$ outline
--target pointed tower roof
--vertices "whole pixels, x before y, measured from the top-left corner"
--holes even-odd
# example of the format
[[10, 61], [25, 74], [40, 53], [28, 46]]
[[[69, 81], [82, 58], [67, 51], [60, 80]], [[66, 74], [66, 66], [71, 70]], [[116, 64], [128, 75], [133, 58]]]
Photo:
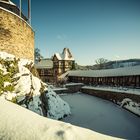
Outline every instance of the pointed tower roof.
[[69, 60], [74, 61], [75, 60], [72, 55], [69, 49], [70, 48], [64, 48], [62, 53], [57, 53], [53, 54], [57, 57], [58, 60]]

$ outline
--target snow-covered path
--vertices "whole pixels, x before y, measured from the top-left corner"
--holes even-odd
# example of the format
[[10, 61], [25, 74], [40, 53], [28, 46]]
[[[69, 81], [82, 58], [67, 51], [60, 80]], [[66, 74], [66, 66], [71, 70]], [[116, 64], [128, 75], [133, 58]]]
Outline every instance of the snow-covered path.
[[126, 139], [140, 139], [140, 117], [138, 117], [133, 114], [110, 102], [96, 97], [80, 93], [81, 94], [79, 94], [75, 93], [77, 94], [72, 94], [60, 96], [67, 102], [68, 102], [71, 108], [72, 115], [68, 117], [63, 119], [63, 121], [71, 123], [79, 126], [88, 128], [100, 133], [118, 137]]

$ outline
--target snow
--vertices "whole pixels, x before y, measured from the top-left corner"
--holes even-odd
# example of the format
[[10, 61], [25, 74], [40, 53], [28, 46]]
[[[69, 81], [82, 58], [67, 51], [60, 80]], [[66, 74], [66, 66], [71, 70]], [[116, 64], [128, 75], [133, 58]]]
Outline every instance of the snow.
[[62, 60], [63, 58], [62, 59], [62, 54], [56, 53], [55, 54], [58, 59], [58, 60]]
[[46, 95], [48, 99], [48, 102], [49, 110], [47, 114], [47, 115], [49, 118], [58, 119], [62, 118], [66, 115], [67, 115], [71, 114], [69, 105], [58, 96], [49, 86], [48, 89], [48, 93]]
[[[119, 87], [97, 87], [89, 86], [85, 86], [81, 88], [86, 89], [91, 89], [95, 90], [108, 91], [119, 93], [120, 91], [120, 93], [124, 93], [128, 94], [126, 93], [140, 95], [140, 89], [130, 89], [121, 87], [117, 88]], [[120, 105], [132, 112], [140, 116], [140, 102], [139, 104], [137, 103], [136, 103], [130, 99], [126, 98], [120, 103], [118, 101], [118, 104], [122, 104]]]
[[62, 79], [66, 78], [69, 73], [69, 71], [66, 72], [62, 74], [57, 78]]
[[15, 87], [15, 92], [20, 92], [20, 94], [29, 94], [31, 89], [31, 79], [29, 73], [28, 75], [20, 76], [20, 80], [19, 78], [17, 85]]
[[140, 118], [117, 105], [109, 101], [86, 94], [80, 93], [71, 93], [73, 94], [68, 93], [67, 95], [61, 96], [62, 99], [69, 103], [69, 104], [71, 108], [71, 115], [63, 119], [61, 119], [65, 122], [71, 123], [78, 126], [87, 128], [97, 132], [100, 133], [116, 137], [118, 137], [131, 140], [138, 140], [140, 137]]
[[66, 88], [53, 88], [53, 91], [58, 91], [65, 90], [69, 90]]
[[9, 82], [4, 82], [4, 87], [11, 85], [11, 83]]
[[9, 61], [12, 60], [14, 60], [15, 56], [11, 54], [9, 54], [5, 52], [0, 52], [0, 57], [1, 59], [5, 59]]
[[128, 98], [125, 98], [121, 103], [121, 107], [123, 107], [132, 112], [140, 116], [140, 103], [137, 103]]
[[32, 74], [32, 79], [31, 77], [32, 81], [32, 86], [33, 90], [32, 88], [33, 92], [33, 99], [29, 104], [29, 109], [32, 110], [33, 110], [37, 113], [41, 115], [43, 115], [42, 108], [41, 110], [40, 104], [41, 106], [41, 101], [39, 97], [40, 97], [40, 93], [41, 83], [40, 78], [39, 80], [36, 76], [35, 78]]
[[4, 92], [3, 95], [4, 98], [10, 101], [17, 96], [16, 93], [11, 92], [13, 93], [9, 92]]
[[[15, 88], [13, 92], [4, 92], [2, 95], [2, 97], [10, 101], [15, 100], [19, 103], [21, 104], [21, 106], [25, 107], [41, 115], [43, 115], [43, 112], [41, 107], [42, 103], [42, 102], [40, 98], [41, 94], [40, 90], [43, 88], [44, 92], [43, 90], [44, 93], [47, 92], [47, 88], [48, 88], [47, 84], [43, 83], [40, 79], [34, 76], [26, 66], [27, 65], [29, 65], [34, 66], [33, 62], [29, 60], [25, 59], [19, 59], [18, 64], [18, 66], [19, 72], [15, 74], [12, 78], [18, 79], [12, 84], [16, 85], [13, 87]], [[64, 117], [65, 116], [70, 114], [70, 110], [69, 105], [60, 98], [55, 92], [50, 89], [49, 88], [49, 92], [46, 95], [48, 99], [48, 115], [50, 118], [59, 119]], [[8, 61], [16, 59], [14, 55], [10, 55], [10, 54], [4, 52], [0, 52], [0, 59], [1, 57], [4, 61]], [[4, 82], [4, 86], [7, 86], [12, 83], [6, 82]], [[7, 72], [7, 69], [0, 65], [0, 68]]]
[[4, 71], [3, 65], [1, 63], [0, 66], [0, 70]]
[[140, 75], [140, 66], [132, 66], [130, 67], [126, 67], [113, 69], [97, 70], [81, 70], [71, 71], [69, 72], [69, 76], [73, 76], [88, 77], [108, 77], [123, 76], [136, 75]]
[[40, 79], [39, 79], [36, 77], [32, 75], [32, 79], [31, 77], [32, 81], [32, 85], [34, 90], [35, 88], [34, 95], [40, 95], [40, 91], [39, 91], [41, 87], [41, 83]]
[[7, 70], [6, 69], [3, 65], [0, 64], [0, 70], [2, 70], [3, 74], [4, 75], [8, 74]]
[[[134, 60], [127, 62], [127, 60], [119, 60], [121, 61], [117, 61], [113, 64], [113, 68], [120, 67], [128, 67], [132, 66], [139, 65], [139, 62], [136, 61], [136, 63]], [[120, 62], [123, 61], [125, 62]]]
[[14, 104], [2, 99], [0, 99], [0, 121], [1, 119], [0, 128], [0, 139], [6, 140], [10, 139], [15, 140], [61, 140], [95, 140], [93, 139], [100, 140], [116, 140], [120, 138], [117, 138], [105, 135], [86, 129], [82, 128], [58, 121], [53, 120], [46, 118], [43, 117], [15, 104]]
[[[29, 70], [29, 69], [24, 66], [28, 64], [32, 64], [33, 66], [33, 62], [29, 60], [25, 59], [20, 59], [20, 61], [18, 63], [19, 69], [19, 73], [14, 77], [20, 77], [20, 78], [17, 83], [15, 87], [15, 92], [17, 92], [17, 96], [20, 98], [16, 98], [19, 100], [17, 101], [21, 101], [26, 98], [26, 95], [31, 95], [32, 93], [32, 99], [29, 103], [28, 105], [28, 109], [29, 109], [41, 115], [43, 115], [42, 109], [41, 108], [41, 104], [40, 95], [41, 95], [40, 91], [41, 87], [41, 82], [44, 86], [45, 85], [41, 80], [34, 76], [33, 75]], [[27, 106], [23, 104], [22, 106], [26, 106], [27, 108]]]
[[97, 90], [108, 91], [117, 92], [126, 93], [140, 95], [140, 89], [135, 89], [122, 87], [118, 87], [104, 86], [96, 86], [98, 87], [90, 86], [84, 86], [81, 88], [86, 89], [90, 89]]
[[50, 59], [45, 59], [47, 58], [43, 59], [39, 60], [41, 61], [36, 61], [35, 63], [35, 67], [38, 69], [52, 69], [53, 67], [53, 61]]
[[85, 85], [82, 83], [68, 83], [64, 85], [67, 86], [74, 86], [81, 85]]
[[74, 59], [70, 52], [68, 48], [64, 48], [63, 53], [57, 53], [53, 54], [57, 57], [58, 60], [69, 60], [74, 61]]

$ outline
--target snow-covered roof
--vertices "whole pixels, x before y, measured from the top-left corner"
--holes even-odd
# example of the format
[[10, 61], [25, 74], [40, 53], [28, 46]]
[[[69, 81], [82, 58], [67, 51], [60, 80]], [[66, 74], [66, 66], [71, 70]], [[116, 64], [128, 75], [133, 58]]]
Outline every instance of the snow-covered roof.
[[55, 57], [56, 56], [58, 60], [63, 60], [63, 58], [62, 54], [58, 53], [55, 53]]
[[70, 60], [74, 61], [74, 59], [69, 49], [70, 48], [64, 48], [62, 53], [55, 53], [54, 56], [56, 56], [58, 60]]
[[50, 59], [41, 59], [41, 61], [35, 63], [35, 67], [37, 68], [41, 68], [39, 69], [44, 68], [53, 68], [53, 61]]
[[0, 0], [0, 2], [1, 2], [12, 5], [16, 6], [12, 1], [8, 0]]
[[130, 67], [119, 68], [113, 69], [97, 70], [83, 70], [71, 71], [69, 72], [69, 76], [73, 76], [86, 77], [109, 77], [124, 76], [139, 75], [140, 75], [140, 66], [132, 66]]
[[62, 79], [64, 79], [66, 76], [67, 78], [67, 76], [69, 73], [69, 71], [66, 72], [62, 74], [57, 78]]

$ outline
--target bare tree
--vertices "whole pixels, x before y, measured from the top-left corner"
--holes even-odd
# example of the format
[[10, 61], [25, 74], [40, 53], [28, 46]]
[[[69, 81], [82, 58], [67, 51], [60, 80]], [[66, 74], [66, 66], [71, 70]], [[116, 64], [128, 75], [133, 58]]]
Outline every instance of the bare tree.
[[106, 60], [108, 59], [103, 58], [99, 58], [95, 60], [96, 65], [97, 69], [104, 69], [105, 68], [105, 64], [110, 61]]

